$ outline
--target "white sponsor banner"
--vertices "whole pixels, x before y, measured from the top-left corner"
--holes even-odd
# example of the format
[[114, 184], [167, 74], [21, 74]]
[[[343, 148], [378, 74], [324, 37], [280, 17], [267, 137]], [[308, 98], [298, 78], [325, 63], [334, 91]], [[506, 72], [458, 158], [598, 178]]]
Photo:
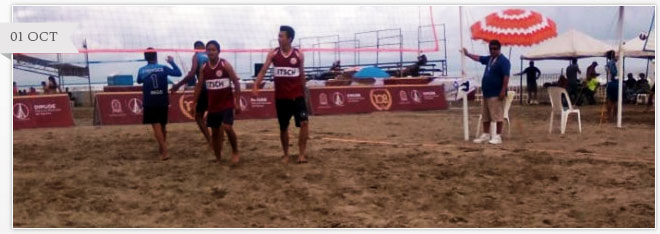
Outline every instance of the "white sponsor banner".
[[273, 76], [280, 77], [299, 77], [300, 75], [299, 68], [283, 67], [274, 67]]
[[71, 39], [71, 35], [75, 30], [78, 24], [72, 23], [0, 23], [0, 53], [77, 53], [78, 50]]
[[225, 79], [216, 79], [206, 80], [206, 88], [209, 90], [215, 90], [229, 88], [230, 86], [230, 82], [228, 78], [223, 78]]

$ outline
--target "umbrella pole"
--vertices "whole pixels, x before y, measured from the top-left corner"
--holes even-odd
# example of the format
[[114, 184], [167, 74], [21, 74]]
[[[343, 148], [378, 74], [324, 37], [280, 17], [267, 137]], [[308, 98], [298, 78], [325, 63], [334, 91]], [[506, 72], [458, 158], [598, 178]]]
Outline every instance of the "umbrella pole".
[[[468, 108], [468, 104], [467, 95], [469, 91], [469, 89], [464, 93], [466, 94], [462, 97], [463, 111], [463, 121], [464, 135], [464, 139], [465, 141], [469, 141], [469, 129]], [[463, 11], [462, 6], [459, 6], [459, 20], [460, 40], [461, 52], [463, 49], [463, 18], [462, 13]], [[465, 55], [466, 54], [462, 53], [461, 60], [461, 79], [464, 80], [466, 75], [465, 70]]]

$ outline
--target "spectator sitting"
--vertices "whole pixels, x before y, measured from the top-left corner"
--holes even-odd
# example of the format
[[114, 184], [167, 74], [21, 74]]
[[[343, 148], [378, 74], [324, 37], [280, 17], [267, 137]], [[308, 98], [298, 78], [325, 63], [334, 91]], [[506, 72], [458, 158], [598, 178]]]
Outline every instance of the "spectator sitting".
[[[36, 95], [37, 93], [36, 89], [32, 86], [31, 86], [29, 90], [29, 95]], [[45, 82], [42, 82], [42, 85], [45, 86]]]
[[15, 82], [13, 82], [13, 94], [14, 96], [18, 95], [19, 91], [17, 85], [17, 83]]
[[638, 94], [649, 94], [650, 92], [650, 85], [647, 78], [646, 80], [646, 78], [644, 73], [639, 73], [640, 79], [641, 80], [637, 81], [635, 88], [635, 93]]
[[332, 79], [341, 74], [342, 72], [340, 61], [341, 60], [336, 60], [338, 61], [333, 62], [332, 66], [330, 67], [329, 71], [324, 72], [322, 73], [315, 78], [318, 80], [327, 80]]
[[393, 76], [398, 77], [408, 77], [406, 76], [419, 77], [420, 75], [420, 70], [421, 66], [426, 65], [427, 61], [427, 57], [423, 54], [417, 57], [417, 62], [411, 65], [407, 66], [401, 71], [396, 71], [392, 73], [389, 73]]
[[70, 101], [75, 101], [75, 98], [74, 98], [72, 93], [70, 92], [68, 87], [66, 87], [65, 90], [66, 93], [68, 94]]
[[624, 97], [624, 101], [627, 103], [633, 103], [635, 102], [636, 92], [635, 88], [637, 87], [637, 82], [634, 78], [632, 73], [627, 73], [627, 78], [624, 83], [624, 89], [623, 87]]
[[629, 73], [628, 72], [626, 81], [624, 82], [628, 89], [634, 89], [635, 86], [636, 88], [636, 82], [637, 82], [634, 78], [632, 73]]
[[43, 95], [44, 94], [50, 93], [49, 89], [45, 81], [43, 81], [42, 80], [41, 85], [43, 91]]

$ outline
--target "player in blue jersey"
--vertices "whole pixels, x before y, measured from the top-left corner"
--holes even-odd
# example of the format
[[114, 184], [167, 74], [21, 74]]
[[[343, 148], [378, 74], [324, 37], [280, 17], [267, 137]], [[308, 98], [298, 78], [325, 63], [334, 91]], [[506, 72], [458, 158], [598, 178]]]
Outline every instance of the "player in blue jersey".
[[[200, 75], [199, 74], [202, 67], [208, 60], [208, 57], [205, 51], [205, 44], [201, 41], [197, 41], [193, 44], [196, 51], [192, 58], [192, 65], [190, 70], [188, 74], [180, 81], [176, 84], [172, 86], [171, 90], [172, 94], [185, 84], [187, 89], [189, 87], [194, 88], [197, 81]], [[204, 120], [204, 115], [208, 108], [207, 93], [206, 87], [203, 87], [200, 94], [200, 98], [195, 107], [195, 120], [200, 130], [203, 134], [209, 145], [212, 149], [211, 137], [205, 121]]]
[[166, 131], [166, 125], [168, 121], [169, 98], [167, 90], [168, 86], [168, 76], [173, 76], [177, 77], [183, 75], [170, 55], [167, 57], [167, 61], [173, 68], [157, 64], [157, 52], [150, 46], [144, 54], [145, 59], [149, 64], [140, 68], [137, 77], [137, 82], [143, 85], [143, 123], [152, 125], [155, 137], [158, 142], [161, 160], [166, 160], [169, 158], [167, 154]]

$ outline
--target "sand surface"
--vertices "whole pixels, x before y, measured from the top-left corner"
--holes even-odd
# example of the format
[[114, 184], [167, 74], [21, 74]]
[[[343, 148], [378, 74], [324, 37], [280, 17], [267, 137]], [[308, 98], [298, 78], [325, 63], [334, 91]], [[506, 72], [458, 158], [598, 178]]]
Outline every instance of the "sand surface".
[[[235, 122], [243, 162], [236, 169], [229, 166], [229, 145], [225, 142], [224, 159], [218, 164], [193, 123], [168, 125], [170, 161], [160, 162], [150, 127], [143, 125], [91, 127], [92, 109], [76, 109], [74, 114], [79, 127], [13, 131], [13, 227], [374, 227], [654, 227], [654, 116], [638, 106], [625, 106], [624, 129], [616, 129], [613, 124], [599, 125], [600, 106], [582, 107], [583, 133], [578, 135], [575, 117], [569, 118], [567, 134], [559, 135], [559, 119], [555, 117], [555, 133], [548, 134], [549, 106], [513, 106], [512, 111], [512, 136], [504, 139], [503, 145], [480, 145], [462, 141], [462, 112], [458, 109], [422, 112], [387, 112], [368, 114], [332, 116], [312, 116], [308, 164], [283, 165], [277, 160], [281, 154], [276, 120], [244, 120]], [[293, 155], [297, 155], [297, 129], [291, 133]], [[470, 134], [473, 138], [478, 108], [473, 108]]]

